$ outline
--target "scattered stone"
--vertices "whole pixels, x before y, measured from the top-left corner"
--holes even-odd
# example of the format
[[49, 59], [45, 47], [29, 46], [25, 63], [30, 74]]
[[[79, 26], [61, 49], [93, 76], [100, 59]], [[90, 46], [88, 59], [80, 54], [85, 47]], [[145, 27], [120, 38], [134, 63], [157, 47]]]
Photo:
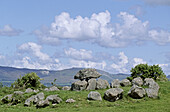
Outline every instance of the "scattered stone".
[[138, 78], [134, 78], [132, 81], [132, 85], [142, 86], [143, 85], [143, 81], [141, 77], [136, 77]]
[[44, 93], [40, 92], [42, 93], [38, 93], [37, 95], [32, 96], [29, 98], [25, 100], [24, 106], [30, 106], [30, 103], [33, 102], [35, 104], [39, 102], [39, 101], [44, 99]]
[[148, 86], [155, 82], [154, 79], [150, 78], [145, 78], [144, 81], [144, 86]]
[[36, 105], [37, 108], [41, 108], [44, 107], [49, 106], [50, 102], [47, 100], [42, 100], [38, 101], [38, 103]]
[[71, 86], [71, 90], [77, 90], [78, 91], [85, 90], [87, 86], [87, 82], [85, 81], [78, 81], [74, 82]]
[[140, 99], [138, 98], [143, 98], [145, 95], [146, 94], [145, 89], [136, 85], [133, 85], [131, 89], [129, 90], [128, 95], [132, 97], [133, 98]]
[[14, 95], [23, 95], [25, 93], [21, 91], [16, 91], [15, 90]]
[[51, 104], [57, 103], [58, 104], [63, 100], [59, 97], [57, 96], [59, 95], [51, 95], [47, 97], [46, 100], [48, 100], [48, 101], [53, 103]]
[[59, 89], [55, 86], [53, 86], [49, 88], [45, 88], [44, 91], [59, 91]]
[[67, 98], [66, 103], [74, 103], [77, 102], [73, 99], [68, 99]]
[[25, 93], [29, 93], [34, 92], [34, 90], [30, 88], [27, 88], [25, 92]]
[[127, 79], [125, 79], [121, 81], [120, 84], [122, 86], [130, 86], [131, 84], [131, 82]]
[[88, 68], [86, 69], [80, 70], [74, 77], [74, 79], [86, 80], [87, 81], [92, 78], [98, 78], [102, 75], [100, 74], [95, 70], [97, 69]]
[[91, 91], [88, 95], [88, 99], [91, 100], [100, 100], [101, 102], [102, 99], [100, 93], [95, 91]]
[[9, 95], [4, 96], [1, 100], [3, 103], [7, 103], [11, 102], [13, 94], [9, 94]]
[[111, 88], [119, 88], [120, 87], [120, 83], [119, 79], [116, 79], [112, 81], [111, 84]]
[[113, 102], [122, 98], [123, 96], [123, 89], [119, 88], [112, 88], [108, 90], [104, 93], [104, 99], [109, 101]]
[[145, 88], [145, 90], [147, 94], [148, 97], [151, 98], [157, 98], [158, 96], [158, 91], [154, 89], [149, 88]]
[[110, 86], [107, 80], [99, 79], [98, 79], [96, 83], [96, 89], [103, 89], [110, 88]]
[[96, 88], [96, 79], [92, 79], [88, 80], [88, 85], [86, 89], [87, 90], [95, 90]]
[[65, 86], [61, 89], [64, 90], [68, 90], [68, 91], [72, 88], [69, 86]]
[[38, 88], [37, 90], [33, 90], [33, 92], [38, 93], [39, 92]]

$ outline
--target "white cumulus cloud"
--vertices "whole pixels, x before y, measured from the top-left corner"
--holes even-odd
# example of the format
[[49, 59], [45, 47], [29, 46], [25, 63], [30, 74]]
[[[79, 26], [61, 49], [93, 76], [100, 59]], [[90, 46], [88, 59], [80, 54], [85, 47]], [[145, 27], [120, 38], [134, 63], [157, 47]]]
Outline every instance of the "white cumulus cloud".
[[120, 52], [119, 55], [119, 61], [118, 59], [117, 63], [113, 63], [111, 66], [111, 68], [115, 69], [117, 72], [122, 73], [127, 73], [128, 71], [127, 67], [128, 61], [128, 57], [123, 53], [125, 52]]
[[80, 60], [89, 60], [93, 58], [92, 53], [92, 51], [83, 49], [78, 50], [73, 48], [68, 48], [70, 49], [65, 49], [65, 53], [68, 57]]
[[133, 58], [133, 67], [134, 67], [139, 64], [145, 64], [148, 63], [141, 58]]
[[49, 61], [50, 59], [50, 58], [46, 53], [42, 53], [41, 50], [42, 47], [41, 46], [37, 44], [32, 42], [27, 42], [29, 43], [25, 43], [18, 47], [19, 52], [28, 53], [36, 57], [41, 60], [45, 61]]

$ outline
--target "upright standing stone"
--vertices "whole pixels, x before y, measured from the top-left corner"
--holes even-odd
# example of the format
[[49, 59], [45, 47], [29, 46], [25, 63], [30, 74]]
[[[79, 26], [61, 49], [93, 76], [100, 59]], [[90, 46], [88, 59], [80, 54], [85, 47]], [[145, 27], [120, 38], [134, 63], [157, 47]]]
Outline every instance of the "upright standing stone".
[[74, 82], [71, 86], [71, 90], [77, 90], [78, 91], [85, 90], [87, 86], [87, 82], [85, 81], [78, 81]]
[[88, 81], [88, 82], [86, 90], [95, 90], [96, 88], [96, 79], [91, 79], [89, 80]]

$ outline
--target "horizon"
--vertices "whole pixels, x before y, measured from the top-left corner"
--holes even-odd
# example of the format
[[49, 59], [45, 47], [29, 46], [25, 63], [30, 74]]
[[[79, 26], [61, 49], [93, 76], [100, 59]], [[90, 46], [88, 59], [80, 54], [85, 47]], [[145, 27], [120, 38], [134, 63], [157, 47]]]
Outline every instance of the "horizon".
[[14, 1], [6, 0], [4, 1], [0, 1], [0, 66], [5, 66], [9, 67], [33, 69], [61, 70], [73, 68], [93, 68], [116, 74], [118, 73], [129, 74], [132, 67], [138, 64], [142, 64], [155, 65], [159, 64], [166, 76], [170, 75], [170, 20], [170, 0], [106, 0], [94, 0], [92, 1], [88, 0], [84, 1], [74, 0], [67, 1], [67, 0], [50, 1], [40, 0], [32, 1], [34, 0], [24, 1], [20, 0]]

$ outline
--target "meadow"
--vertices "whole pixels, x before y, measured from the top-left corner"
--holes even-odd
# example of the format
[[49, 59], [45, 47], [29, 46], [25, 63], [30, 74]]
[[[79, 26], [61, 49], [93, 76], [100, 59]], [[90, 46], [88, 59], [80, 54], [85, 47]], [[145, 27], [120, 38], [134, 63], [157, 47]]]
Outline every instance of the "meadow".
[[[169, 112], [170, 110], [170, 81], [166, 82], [158, 82], [158, 83], [160, 87], [159, 93], [159, 97], [157, 99], [153, 99], [145, 97], [141, 99], [133, 99], [127, 95], [128, 92], [131, 87], [121, 87], [124, 91], [124, 95], [123, 99], [113, 102], [109, 102], [103, 99], [101, 100], [103, 101], [91, 101], [87, 99], [87, 95], [88, 95], [90, 91], [63, 91], [63, 90], [52, 92], [47, 92], [43, 91], [46, 97], [53, 94], [57, 94], [63, 99], [62, 103], [55, 105], [51, 105], [45, 108], [38, 108], [38, 109], [33, 105], [30, 107], [24, 107], [22, 103], [15, 105], [9, 106], [11, 105], [0, 103], [0, 112]], [[2, 87], [4, 88], [0, 88], [0, 99], [4, 96], [8, 94], [13, 93], [14, 89], [7, 87]], [[71, 98], [76, 100], [75, 104], [74, 102], [69, 104], [64, 102], [69, 98]], [[108, 89], [103, 89], [105, 90], [95, 90], [97, 91], [102, 95], [100, 96], [104, 96], [104, 92]], [[28, 97], [32, 94], [26, 94], [25, 98], [26, 97]]]

